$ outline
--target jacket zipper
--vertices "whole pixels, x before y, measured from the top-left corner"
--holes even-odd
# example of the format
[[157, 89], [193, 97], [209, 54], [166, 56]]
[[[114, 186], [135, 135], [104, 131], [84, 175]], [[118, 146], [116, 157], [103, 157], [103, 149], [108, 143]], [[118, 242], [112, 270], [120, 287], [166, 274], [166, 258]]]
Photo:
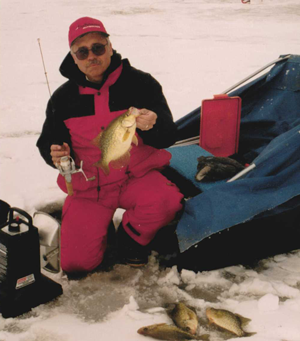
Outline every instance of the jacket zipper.
[[100, 192], [101, 188], [99, 184], [100, 179], [99, 178], [99, 170], [97, 167], [97, 183], [98, 181], [97, 186], [97, 203], [99, 200]]

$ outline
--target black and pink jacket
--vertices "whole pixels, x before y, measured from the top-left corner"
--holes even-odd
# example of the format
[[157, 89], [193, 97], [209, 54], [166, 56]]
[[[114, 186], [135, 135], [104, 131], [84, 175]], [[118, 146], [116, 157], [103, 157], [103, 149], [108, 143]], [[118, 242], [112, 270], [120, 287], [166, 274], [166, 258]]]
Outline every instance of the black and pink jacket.
[[[86, 80], [85, 76], [78, 68], [69, 53], [61, 65], [60, 72], [69, 80], [57, 89], [51, 98], [47, 106], [46, 117], [41, 134], [37, 142], [41, 155], [50, 166], [54, 167], [50, 153], [50, 145], [55, 144], [61, 144], [66, 141], [71, 148], [71, 153], [77, 165], [83, 160], [83, 169], [88, 177], [96, 176], [96, 181], [86, 182], [81, 173], [72, 175], [73, 190], [80, 191], [95, 188], [114, 183], [132, 176], [138, 177], [142, 176], [152, 169], [158, 169], [167, 165], [171, 157], [170, 153], [163, 149], [172, 145], [176, 139], [176, 126], [160, 85], [150, 74], [143, 72], [132, 67], [127, 59], [122, 60], [120, 55], [114, 51], [111, 64], [105, 75], [102, 84], [95, 84]], [[101, 151], [90, 142], [106, 127], [110, 121], [127, 110], [131, 106], [153, 110], [158, 116], [157, 121], [153, 129], [144, 132], [137, 129], [139, 144], [132, 147], [131, 152], [130, 165], [121, 169], [112, 169], [107, 177], [100, 169], [92, 165], [100, 159]], [[59, 175], [58, 182], [61, 188], [65, 191], [64, 179]]]

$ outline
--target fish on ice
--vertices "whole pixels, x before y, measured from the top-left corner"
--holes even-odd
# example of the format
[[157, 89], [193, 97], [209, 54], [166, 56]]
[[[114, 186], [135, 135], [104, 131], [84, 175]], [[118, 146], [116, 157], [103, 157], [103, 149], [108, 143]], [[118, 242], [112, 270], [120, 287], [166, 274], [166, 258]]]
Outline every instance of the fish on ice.
[[179, 340], [208, 340], [208, 335], [204, 334], [206, 335], [197, 336], [193, 334], [187, 332], [173, 325], [169, 325], [165, 323], [160, 323], [162, 324], [156, 324], [140, 328], [137, 332], [142, 335], [151, 337], [156, 339], [163, 340], [174, 340], [172, 341]]
[[248, 333], [243, 330], [243, 327], [251, 321], [251, 319], [249, 319], [237, 314], [235, 314], [227, 310], [210, 308], [206, 308], [206, 315], [210, 323], [214, 324], [222, 329], [226, 330], [234, 334], [239, 337], [250, 336], [255, 334], [257, 333]]
[[183, 330], [188, 332], [195, 335], [198, 327], [198, 318], [195, 312], [191, 309], [187, 307], [184, 303], [180, 302], [176, 303], [174, 308], [169, 314], [176, 326]]

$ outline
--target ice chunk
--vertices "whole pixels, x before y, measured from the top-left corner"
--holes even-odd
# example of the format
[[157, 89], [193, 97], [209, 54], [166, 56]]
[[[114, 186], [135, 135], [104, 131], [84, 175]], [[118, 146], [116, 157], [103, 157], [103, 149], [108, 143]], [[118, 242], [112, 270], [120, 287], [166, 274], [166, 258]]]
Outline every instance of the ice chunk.
[[275, 295], [271, 294], [266, 294], [258, 300], [258, 309], [261, 311], [274, 311], [278, 309], [279, 305], [279, 297]]
[[134, 298], [133, 296], [130, 296], [129, 300], [129, 304], [125, 305], [126, 309], [126, 310], [135, 311], [139, 309], [139, 305], [138, 304]]
[[173, 285], [171, 284], [179, 285], [181, 281], [178, 271], [176, 266], [173, 266], [172, 268], [165, 277], [163, 277], [158, 280], [158, 284], [161, 285]]
[[181, 277], [184, 283], [190, 283], [195, 281], [196, 277], [196, 273], [192, 271], [183, 269], [181, 272]]

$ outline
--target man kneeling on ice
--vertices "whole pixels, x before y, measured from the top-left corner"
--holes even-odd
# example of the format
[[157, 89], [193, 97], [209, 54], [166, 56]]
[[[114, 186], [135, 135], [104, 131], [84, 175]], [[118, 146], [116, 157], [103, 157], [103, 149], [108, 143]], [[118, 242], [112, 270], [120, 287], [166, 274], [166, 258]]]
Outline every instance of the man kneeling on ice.
[[[61, 267], [67, 273], [89, 272], [97, 268], [102, 262], [107, 243], [108, 227], [117, 208], [125, 208], [122, 223], [117, 232], [118, 247], [123, 260], [128, 264], [141, 265], [147, 262], [149, 251], [148, 245], [160, 229], [170, 223], [182, 208], [181, 201], [183, 197], [178, 188], [158, 171], [169, 164], [171, 154], [162, 148], [167, 148], [175, 142], [176, 126], [160, 85], [149, 73], [145, 73], [132, 67], [127, 59], [123, 59], [112, 47], [107, 31], [99, 20], [87, 17], [83, 17], [72, 23], [69, 29], [69, 42], [70, 50], [60, 68], [61, 74], [69, 80], [58, 88], [50, 99], [46, 111], [46, 118], [41, 135], [38, 140], [37, 145], [43, 158], [52, 167], [59, 166], [61, 157], [71, 155], [78, 167], [83, 160], [83, 172], [94, 181], [87, 181], [81, 172], [72, 175], [73, 195], [67, 196], [63, 209], [61, 235]], [[58, 186], [67, 193], [66, 183], [63, 175], [58, 175]]]

